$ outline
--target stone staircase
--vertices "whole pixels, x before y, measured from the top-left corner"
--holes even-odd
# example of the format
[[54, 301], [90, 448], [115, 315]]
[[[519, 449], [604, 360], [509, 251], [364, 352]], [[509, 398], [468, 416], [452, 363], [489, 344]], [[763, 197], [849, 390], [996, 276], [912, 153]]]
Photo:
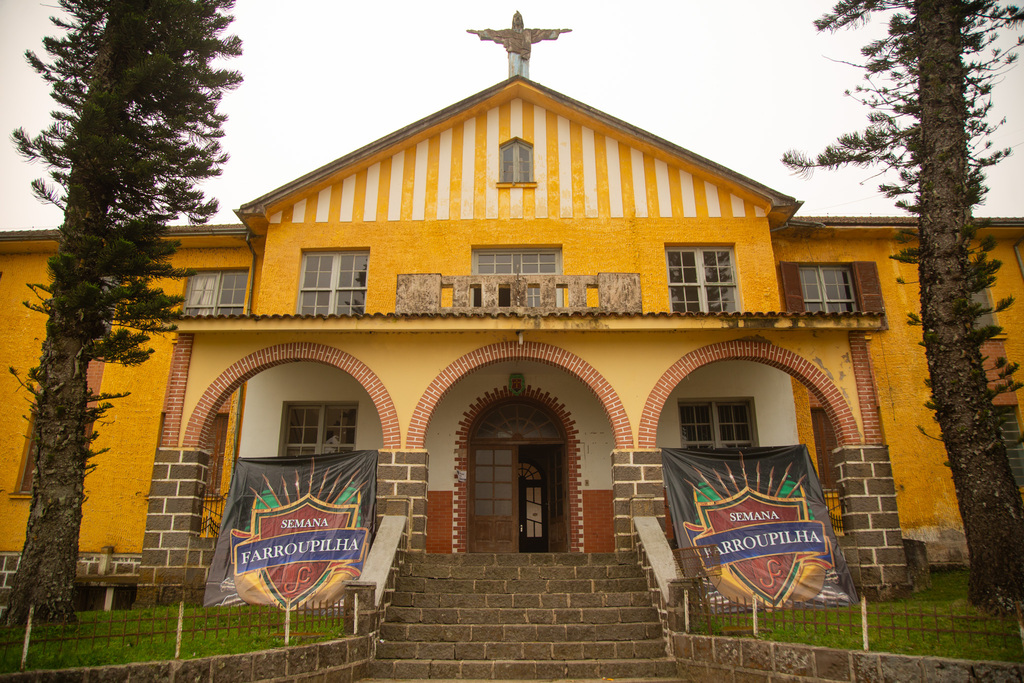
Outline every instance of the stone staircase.
[[668, 655], [661, 625], [635, 553], [567, 554], [410, 554], [398, 577], [391, 604], [385, 615], [372, 672], [375, 679], [473, 679], [486, 680], [625, 679], [676, 678], [675, 660]]

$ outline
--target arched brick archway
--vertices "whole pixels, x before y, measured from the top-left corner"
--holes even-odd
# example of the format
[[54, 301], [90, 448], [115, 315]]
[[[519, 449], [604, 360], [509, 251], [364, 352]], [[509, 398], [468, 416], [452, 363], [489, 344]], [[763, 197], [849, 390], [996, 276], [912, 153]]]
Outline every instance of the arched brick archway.
[[529, 360], [560, 368], [582, 381], [596, 396], [604, 409], [612, 427], [616, 448], [632, 448], [632, 435], [629, 420], [618, 396], [611, 384], [591, 365], [571, 352], [548, 344], [536, 342], [502, 342], [477, 349], [459, 358], [439, 373], [424, 392], [413, 413], [406, 439], [406, 447], [410, 449], [421, 449], [425, 447], [425, 435], [434, 411], [444, 397], [456, 383], [476, 369], [497, 363], [518, 360]]
[[[543, 409], [560, 423], [565, 437], [565, 450], [568, 518], [568, 536], [570, 552], [579, 552], [583, 546], [585, 531], [582, 518], [582, 466], [580, 460], [579, 432], [575, 420], [566, 405], [542, 389], [527, 385], [522, 394], [514, 396], [508, 387], [500, 387], [483, 393], [464, 412], [456, 434], [456, 469], [466, 471], [470, 470], [469, 447], [472, 429], [478, 419], [503, 403], [514, 402], [530, 403]], [[468, 545], [467, 541], [468, 483], [460, 479], [455, 485], [453, 508], [455, 520], [452, 544], [454, 552], [466, 552]]]
[[307, 361], [320, 363], [337, 368], [351, 375], [366, 390], [374, 404], [381, 422], [384, 449], [400, 449], [400, 431], [395, 407], [387, 390], [372, 370], [363, 363], [349, 354], [333, 347], [311, 342], [293, 342], [268, 347], [255, 352], [235, 362], [208, 386], [199, 400], [186, 427], [182, 447], [188, 449], [198, 449], [207, 447], [212, 443], [214, 418], [219, 408], [244, 382], [263, 371], [282, 364]]
[[824, 408], [832, 424], [840, 446], [861, 443], [861, 435], [849, 405], [840, 391], [824, 372], [806, 359], [786, 349], [767, 342], [741, 341], [735, 340], [708, 345], [688, 353], [670, 367], [661, 377], [649, 395], [639, 424], [638, 447], [642, 449], [656, 449], [657, 426], [665, 403], [671, 393], [684, 377], [702, 366], [721, 361], [744, 360], [765, 364], [783, 371], [799, 380], [818, 400]]

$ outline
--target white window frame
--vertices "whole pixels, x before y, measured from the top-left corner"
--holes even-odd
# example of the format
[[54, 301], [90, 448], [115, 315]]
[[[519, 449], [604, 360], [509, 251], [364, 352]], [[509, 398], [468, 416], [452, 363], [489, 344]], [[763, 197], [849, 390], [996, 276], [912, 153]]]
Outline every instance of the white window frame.
[[533, 146], [519, 138], [515, 138], [501, 145], [499, 149], [499, 178], [498, 182], [503, 184], [530, 183], [534, 182], [533, 165]]
[[[666, 252], [666, 264], [669, 289], [669, 307], [674, 312], [735, 312], [740, 310], [740, 301], [738, 281], [738, 271], [733, 247], [716, 246], [714, 247], [667, 247]], [[709, 292], [716, 289], [730, 290], [733, 298], [723, 307], [720, 300], [713, 305], [709, 301]], [[714, 281], [708, 277], [710, 272], [708, 268], [728, 268], [731, 272], [731, 279]], [[716, 260], [724, 253], [728, 255], [729, 264], [725, 266], [708, 262], [709, 258]], [[685, 293], [682, 299], [676, 302], [673, 297], [675, 290], [694, 290]], [[693, 255], [694, 264], [691, 268], [685, 264], [683, 254]], [[679, 255], [680, 265], [673, 264], [673, 255]], [[696, 301], [685, 295], [691, 293], [697, 294]], [[693, 279], [687, 279], [687, 270], [692, 270]]]
[[[200, 271], [188, 279], [183, 310], [185, 316], [243, 315], [245, 311], [245, 300], [248, 287], [248, 270], [221, 270], [219, 271]], [[227, 302], [224, 297], [239, 293], [241, 297], [240, 302], [235, 295]], [[228, 289], [224, 287], [226, 279], [234, 286]], [[239, 277], [241, 277], [241, 288], [237, 287]]]
[[[856, 281], [851, 267], [839, 265], [799, 265], [801, 291], [806, 312], [824, 312], [831, 313], [854, 312], [858, 309]], [[846, 282], [841, 282], [837, 276], [845, 278]], [[839, 290], [845, 288], [847, 297]]]
[[[742, 448], [756, 447], [758, 443], [753, 399], [749, 398], [730, 399], [726, 398], [717, 398], [712, 400], [679, 400], [677, 408], [677, 412], [680, 422], [680, 441], [683, 448]], [[708, 440], [686, 440], [684, 430], [684, 422], [682, 412], [685, 407], [696, 407], [707, 408], [710, 416], [710, 423], [703, 423], [709, 426], [712, 438]], [[750, 439], [728, 439], [723, 437], [720, 407], [743, 406], [747, 414], [746, 426]]]
[[[303, 255], [300, 277], [300, 285], [296, 312], [301, 315], [357, 315], [365, 313], [368, 277], [369, 250], [357, 251], [325, 252], [310, 252]], [[321, 273], [329, 273], [326, 277], [326, 281], [310, 282], [308, 268], [315, 259]], [[362, 303], [357, 304], [352, 302], [350, 296], [361, 292]], [[362, 268], [348, 268], [350, 258], [357, 267], [361, 258]], [[325, 259], [329, 259], [330, 270], [322, 269]], [[362, 272], [362, 285], [354, 275]]]
[[981, 314], [974, 323], [975, 328], [998, 325], [997, 315], [994, 310], [994, 306], [993, 299], [990, 288], [986, 288], [972, 293], [971, 298], [972, 302], [990, 310], [986, 313]]
[[474, 249], [472, 255], [472, 274], [477, 275], [507, 274], [526, 275], [562, 275], [562, 254], [559, 248], [540, 249], [532, 248], [530, 249]]
[[[299, 457], [312, 454], [349, 452], [355, 450], [358, 418], [358, 404], [342, 402], [288, 402], [283, 405], [283, 412], [280, 453], [284, 457]], [[308, 441], [291, 441], [291, 416], [294, 409], [308, 410], [313, 409], [317, 410], [316, 421], [316, 438], [315, 443]], [[326, 424], [328, 413], [331, 409], [341, 410], [342, 421], [349, 410], [351, 415], [351, 425], [340, 422], [337, 426]], [[338, 434], [332, 434], [332, 427], [336, 427]], [[352, 438], [345, 438], [349, 433]]]
[[1010, 465], [1018, 487], [1024, 487], [1024, 446], [1021, 442], [1021, 433], [1020, 424], [1015, 409], [1003, 424], [1001, 434], [1005, 444]]

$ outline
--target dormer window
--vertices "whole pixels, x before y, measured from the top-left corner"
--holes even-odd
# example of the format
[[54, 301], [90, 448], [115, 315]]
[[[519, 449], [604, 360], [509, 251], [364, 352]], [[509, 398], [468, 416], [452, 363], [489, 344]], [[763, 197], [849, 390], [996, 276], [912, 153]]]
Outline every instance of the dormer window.
[[531, 145], [517, 138], [509, 141], [500, 147], [500, 174], [499, 183], [528, 183], [533, 182], [533, 151]]

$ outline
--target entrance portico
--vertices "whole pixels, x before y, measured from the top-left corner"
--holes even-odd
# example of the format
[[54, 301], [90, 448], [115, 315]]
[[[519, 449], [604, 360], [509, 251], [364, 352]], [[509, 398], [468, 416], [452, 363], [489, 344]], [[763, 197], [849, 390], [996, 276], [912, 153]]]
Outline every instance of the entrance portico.
[[[808, 318], [802, 330], [790, 320], [754, 336], [735, 331], [733, 321], [711, 318], [698, 325], [679, 319], [637, 315], [617, 318], [611, 330], [595, 330], [563, 318], [543, 319], [540, 329], [523, 332], [524, 320], [460, 317], [449, 320], [446, 332], [416, 317], [374, 316], [353, 321], [288, 319], [192, 320], [184, 322], [172, 371], [183, 381], [169, 383], [162, 452], [194, 453], [196, 496], [210, 452], [212, 416], [244, 382], [271, 368], [298, 362], [330, 365], [354, 379], [359, 394], [343, 398], [356, 405], [363, 421], [375, 414], [374, 428], [355, 435], [355, 448], [380, 450], [378, 513], [399, 511], [410, 518], [410, 550], [443, 552], [596, 551], [628, 548], [633, 515], [664, 515], [659, 447], [661, 438], [679, 438], [677, 391], [697, 369], [722, 361], [747, 361], [793, 377], [796, 383], [750, 379], [755, 386], [744, 389], [755, 422], [768, 419], [768, 407], [788, 415], [789, 432], [761, 428], [762, 441], [803, 439], [800, 395], [792, 387], [803, 387], [822, 406], [839, 440], [836, 464], [849, 532], [864, 536], [860, 557], [880, 583], [899, 582], [897, 549], [899, 526], [893, 495], [868, 512], [857, 496], [879, 497], [862, 482], [885, 474], [846, 466], [849, 453], [876, 459], [884, 456], [884, 444], [864, 441], [877, 430], [869, 365], [863, 362], [876, 318], [846, 318], [842, 324]], [[172, 520], [175, 535], [155, 528], [165, 511], [151, 495], [151, 522], [147, 558], [172, 563], [170, 543], [180, 544], [193, 521]], [[518, 397], [507, 386], [513, 373], [526, 378]], [[834, 339], [834, 350], [822, 357], [822, 335]], [[242, 422], [254, 397], [251, 390], [242, 402]], [[802, 354], [812, 346], [819, 350], [813, 361]], [[238, 453], [247, 456], [244, 427]], [[737, 377], [728, 372], [717, 383], [724, 385]], [[186, 508], [179, 486], [173, 498]], [[308, 395], [307, 402], [323, 402], [323, 396]], [[868, 534], [884, 521], [883, 534]]]

